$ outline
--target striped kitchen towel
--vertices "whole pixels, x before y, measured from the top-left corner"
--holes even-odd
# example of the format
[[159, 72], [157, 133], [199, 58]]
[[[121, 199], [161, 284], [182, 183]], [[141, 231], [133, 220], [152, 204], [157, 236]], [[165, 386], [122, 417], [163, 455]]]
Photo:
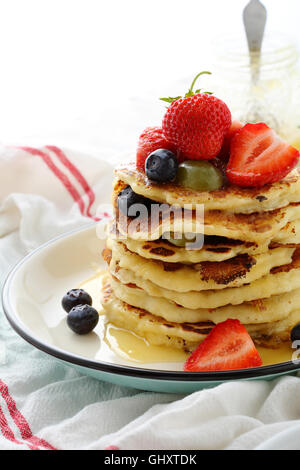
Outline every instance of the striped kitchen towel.
[[[227, 383], [213, 389], [200, 391], [186, 397], [140, 391], [106, 383], [84, 376], [71, 367], [37, 350], [22, 339], [11, 329], [0, 307], [0, 450], [15, 449], [39, 450], [94, 449], [208, 449], [252, 449], [268, 439], [300, 422], [300, 379], [296, 377], [286, 377], [273, 382], [260, 381]], [[40, 148], [0, 148], [0, 282], [1, 286], [11, 267], [26, 254], [53, 237], [108, 216], [104, 205], [110, 200], [112, 177], [112, 168], [105, 158], [96, 158], [53, 146]]]

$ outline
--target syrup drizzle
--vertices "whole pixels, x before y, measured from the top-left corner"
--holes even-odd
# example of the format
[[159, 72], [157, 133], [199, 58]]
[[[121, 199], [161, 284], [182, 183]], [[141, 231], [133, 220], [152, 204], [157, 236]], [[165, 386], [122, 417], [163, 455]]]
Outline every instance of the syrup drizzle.
[[[107, 321], [101, 302], [101, 279], [106, 271], [101, 271], [92, 277], [84, 281], [80, 284], [80, 288], [85, 289], [91, 296], [93, 300], [93, 306], [99, 311], [100, 319], [98, 327], [95, 331], [99, 336], [101, 344], [101, 350], [98, 356], [102, 360], [110, 362], [117, 362], [118, 358], [131, 362], [135, 365], [139, 364], [172, 363], [183, 364], [187, 358], [188, 354], [180, 350], [167, 347], [151, 345], [143, 338], [130, 331], [115, 326]], [[272, 349], [261, 347], [257, 348], [262, 359], [264, 365], [270, 365], [290, 361], [294, 351], [291, 347], [291, 342], [285, 342], [277, 349]], [[182, 370], [182, 366], [176, 369]]]

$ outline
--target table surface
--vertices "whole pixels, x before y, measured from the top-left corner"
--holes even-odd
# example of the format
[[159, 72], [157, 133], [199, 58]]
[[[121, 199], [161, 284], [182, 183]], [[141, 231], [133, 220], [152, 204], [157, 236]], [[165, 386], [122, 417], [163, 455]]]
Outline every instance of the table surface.
[[[164, 104], [158, 101], [159, 97], [177, 94], [184, 91], [190, 80], [199, 70], [206, 69], [209, 62], [211, 40], [218, 35], [234, 30], [244, 38], [241, 16], [246, 0], [189, 0], [185, 3], [180, 0], [129, 0], [125, 2], [121, 0], [25, 0], [0, 0], [0, 41], [2, 45], [0, 53], [1, 66], [0, 85], [0, 142], [7, 144], [23, 144], [32, 145], [55, 144], [86, 151], [116, 161], [125, 153], [134, 152], [138, 135], [145, 126], [159, 124], [164, 110]], [[288, 32], [300, 40], [298, 22], [300, 7], [298, 0], [289, 0], [284, 4], [279, 0], [265, 0], [269, 15], [267, 26], [268, 31]]]

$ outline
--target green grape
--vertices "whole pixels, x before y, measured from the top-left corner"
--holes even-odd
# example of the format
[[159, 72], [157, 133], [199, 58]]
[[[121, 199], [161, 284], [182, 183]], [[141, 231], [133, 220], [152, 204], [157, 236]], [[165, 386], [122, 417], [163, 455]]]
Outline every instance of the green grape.
[[205, 191], [213, 191], [221, 188], [224, 183], [224, 179], [222, 173], [208, 161], [186, 161], [180, 164], [178, 168], [176, 183], [184, 187], [196, 190]]

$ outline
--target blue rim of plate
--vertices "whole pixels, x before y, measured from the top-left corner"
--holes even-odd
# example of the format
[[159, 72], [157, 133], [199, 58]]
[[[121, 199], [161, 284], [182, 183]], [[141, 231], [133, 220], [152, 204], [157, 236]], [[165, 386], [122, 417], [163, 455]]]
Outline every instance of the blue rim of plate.
[[282, 374], [290, 372], [294, 372], [300, 369], [300, 363], [294, 363], [291, 361], [260, 367], [245, 369], [223, 371], [207, 372], [196, 372], [174, 371], [141, 368], [96, 361], [79, 356], [49, 345], [38, 339], [28, 331], [18, 318], [11, 305], [9, 299], [10, 286], [16, 273], [22, 265], [32, 257], [46, 248], [60, 240], [92, 228], [97, 224], [93, 223], [82, 228], [73, 230], [52, 239], [39, 247], [20, 260], [10, 272], [5, 280], [2, 291], [2, 304], [3, 310], [8, 321], [14, 330], [27, 342], [43, 352], [63, 361], [68, 363], [102, 372], [136, 378], [166, 381], [189, 382], [215, 382], [231, 380], [251, 379], [267, 377], [273, 375]]

